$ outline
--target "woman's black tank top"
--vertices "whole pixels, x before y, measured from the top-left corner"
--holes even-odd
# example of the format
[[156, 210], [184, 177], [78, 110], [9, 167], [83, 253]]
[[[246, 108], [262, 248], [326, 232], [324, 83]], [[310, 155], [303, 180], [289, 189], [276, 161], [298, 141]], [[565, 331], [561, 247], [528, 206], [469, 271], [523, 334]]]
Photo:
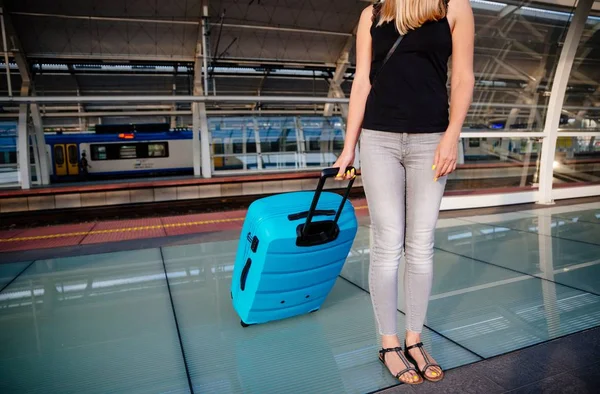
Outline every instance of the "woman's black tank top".
[[418, 28], [407, 33], [392, 56], [378, 75], [374, 85], [373, 78], [399, 34], [393, 22], [385, 23], [380, 26], [374, 21], [371, 28], [372, 46], [372, 59], [370, 76], [372, 88], [368, 97], [362, 127], [364, 128], [383, 131], [411, 133], [445, 132], [449, 123], [449, 105], [447, 83], [448, 61], [452, 51], [452, 37], [447, 17], [437, 21], [430, 21]]

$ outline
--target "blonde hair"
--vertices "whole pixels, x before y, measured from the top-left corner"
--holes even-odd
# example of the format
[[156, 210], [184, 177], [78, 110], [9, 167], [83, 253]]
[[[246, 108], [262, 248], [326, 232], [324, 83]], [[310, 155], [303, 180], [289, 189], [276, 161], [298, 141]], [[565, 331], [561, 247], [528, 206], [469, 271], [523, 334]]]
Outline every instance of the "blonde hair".
[[399, 32], [403, 35], [407, 34], [409, 30], [414, 30], [421, 26], [428, 21], [437, 21], [444, 18], [447, 13], [447, 0], [385, 0], [375, 5], [375, 12], [378, 19], [378, 26], [384, 23], [394, 21]]

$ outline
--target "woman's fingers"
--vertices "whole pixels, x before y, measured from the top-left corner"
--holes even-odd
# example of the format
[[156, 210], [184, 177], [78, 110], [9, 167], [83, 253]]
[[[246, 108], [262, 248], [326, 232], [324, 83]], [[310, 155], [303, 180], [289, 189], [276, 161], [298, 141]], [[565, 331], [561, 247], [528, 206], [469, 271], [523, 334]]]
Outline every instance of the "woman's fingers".
[[[349, 180], [354, 178], [355, 176], [355, 170], [353, 167], [351, 170], [347, 170], [344, 174], [344, 180]], [[347, 166], [346, 167], [347, 169]]]
[[434, 156], [434, 159], [432, 169], [436, 171], [434, 177], [436, 179], [439, 177], [440, 163], [439, 164], [440, 158], [440, 148], [438, 144], [438, 148], [437, 146]]
[[455, 160], [454, 160], [450, 158], [445, 158], [441, 160], [441, 163], [439, 168], [433, 181], [436, 181], [441, 177], [445, 176], [451, 173], [455, 167]]
[[452, 159], [449, 159], [444, 162], [444, 165], [441, 172], [441, 176], [446, 176], [452, 173], [456, 168], [456, 161]]
[[334, 167], [338, 167], [339, 168], [338, 173], [335, 178], [337, 180], [349, 180], [355, 177], [355, 170], [353, 167], [351, 170], [347, 170], [347, 169], [350, 164], [351, 163], [343, 163], [343, 162], [338, 164], [334, 164]]

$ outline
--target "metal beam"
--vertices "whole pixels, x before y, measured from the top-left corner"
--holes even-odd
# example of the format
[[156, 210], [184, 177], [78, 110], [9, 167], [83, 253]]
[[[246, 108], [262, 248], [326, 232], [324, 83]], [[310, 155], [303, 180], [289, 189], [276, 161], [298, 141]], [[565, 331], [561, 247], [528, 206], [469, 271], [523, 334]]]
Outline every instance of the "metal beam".
[[165, 95], [153, 95], [151, 96], [57, 96], [0, 97], [0, 103], [88, 103], [124, 103], [128, 102], [133, 103], [165, 102], [166, 103], [179, 102], [183, 103], [188, 102], [254, 102], [259, 101], [276, 103], [281, 102], [310, 103], [347, 103], [349, 99], [341, 99], [324, 97], [320, 98], [307, 96], [300, 97], [292, 96], [217, 96], [195, 95], [183, 95], [179, 96]]
[[[151, 95], [147, 96], [37, 96], [19, 97], [15, 96], [11, 97], [5, 96], [0, 98], [0, 103], [14, 103], [18, 104], [27, 103], [49, 104], [68, 103], [167, 103], [177, 102], [182, 103], [202, 102], [237, 103], [252, 103], [257, 101], [273, 103], [307, 103], [311, 104], [338, 103], [338, 104], [349, 103], [349, 99], [332, 98], [328, 97], [296, 96], [246, 96], [240, 95], [206, 96], [182, 95], [178, 96], [166, 95]], [[486, 105], [491, 108], [522, 108], [526, 109], [533, 108], [547, 108], [548, 106], [538, 106], [526, 104], [501, 103], [491, 102], [478, 102], [471, 103], [473, 107]], [[564, 106], [563, 109], [570, 110], [598, 110], [598, 107]]]
[[207, 2], [202, 2], [202, 20], [201, 25], [202, 43], [202, 47], [206, 49], [203, 52], [203, 59], [204, 81], [204, 92], [208, 92], [208, 71], [207, 73], [208, 67], [208, 42], [207, 44], [208, 28], [209, 23], [208, 20], [208, 6]]
[[[345, 98], [344, 92], [341, 87], [345, 74], [350, 65], [350, 54], [355, 42], [355, 36], [358, 28], [358, 24], [354, 29], [352, 36], [348, 37], [340, 54], [336, 62], [337, 66], [333, 77], [330, 83], [330, 88], [328, 93], [328, 97]], [[332, 116], [334, 105], [331, 103], [325, 103], [324, 116]], [[340, 110], [344, 119], [347, 119], [348, 113], [348, 104], [340, 104]]]
[[518, 78], [528, 82], [531, 81], [535, 82], [535, 77], [532, 76], [528, 74], [524, 71], [518, 68], [511, 65], [500, 59], [496, 58], [493, 59], [493, 60], [510, 72]]
[[11, 74], [9, 60], [9, 49], [7, 43], [6, 35], [6, 31], [4, 19], [4, 7], [0, 7], [0, 18], [2, 34], [3, 48], [4, 54], [4, 58], [6, 70], [7, 84], [8, 88], [9, 96], [12, 96], [12, 89]]
[[490, 21], [480, 28], [478, 30], [476, 33], [476, 36], [481, 36], [487, 32], [487, 30], [494, 28], [497, 23], [508, 17], [513, 15], [520, 7], [512, 5], [506, 5], [495, 18], [490, 20]]
[[[206, 110], [207, 115], [221, 116], [226, 115], [292, 115], [316, 115], [319, 113], [313, 109], [306, 110], [300, 109], [296, 110], [292, 109], [258, 110], [253, 110], [244, 108], [238, 109], [230, 109]], [[133, 117], [144, 116], [192, 116], [192, 110], [182, 110], [172, 111], [168, 110], [166, 111], [124, 111], [120, 112], [114, 111], [90, 112], [86, 112], [80, 115], [90, 118], [101, 117], [118, 117], [129, 116]], [[73, 118], [81, 116], [76, 112], [57, 112], [49, 113], [47, 112], [42, 115], [42, 118]], [[11, 119], [18, 119], [19, 111], [12, 113], [0, 113], [0, 118]]]
[[560, 117], [575, 56], [585, 25], [588, 16], [595, 0], [579, 0], [572, 20], [570, 24], [557, 67], [548, 107], [544, 132], [547, 137], [544, 140], [542, 146], [541, 165], [539, 189], [539, 203], [544, 204], [552, 204], [553, 168]]
[[[188, 25], [197, 26], [201, 22], [170, 19], [131, 18], [115, 17], [106, 17], [92, 16], [59, 14], [24, 12], [12, 12], [13, 15], [67, 19], [81, 20], [90, 21], [90, 20], [97, 21], [131, 23], [144, 23], [157, 24], [180, 25]], [[338, 32], [311, 29], [286, 28], [277, 26], [244, 25], [238, 24], [222, 24], [223, 27], [242, 29], [281, 31], [297, 33], [314, 34], [341, 36], [348, 36], [351, 34]], [[210, 23], [213, 25], [222, 25], [218, 23]]]

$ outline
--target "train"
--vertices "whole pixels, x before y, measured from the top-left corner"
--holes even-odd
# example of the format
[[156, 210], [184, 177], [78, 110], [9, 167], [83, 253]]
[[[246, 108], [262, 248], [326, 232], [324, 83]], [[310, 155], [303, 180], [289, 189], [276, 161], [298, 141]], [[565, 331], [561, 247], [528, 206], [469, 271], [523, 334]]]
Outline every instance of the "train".
[[96, 178], [112, 178], [169, 174], [184, 174], [192, 171], [192, 157], [191, 132], [176, 132], [101, 134], [89, 133], [65, 134], [46, 135], [46, 150], [51, 163], [50, 176], [53, 182], [93, 179]]

